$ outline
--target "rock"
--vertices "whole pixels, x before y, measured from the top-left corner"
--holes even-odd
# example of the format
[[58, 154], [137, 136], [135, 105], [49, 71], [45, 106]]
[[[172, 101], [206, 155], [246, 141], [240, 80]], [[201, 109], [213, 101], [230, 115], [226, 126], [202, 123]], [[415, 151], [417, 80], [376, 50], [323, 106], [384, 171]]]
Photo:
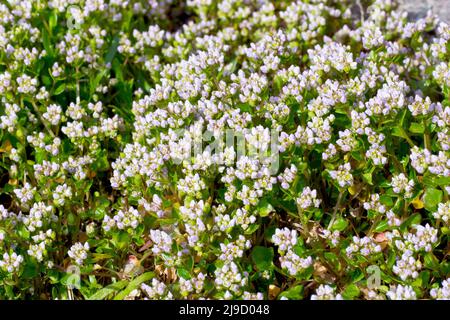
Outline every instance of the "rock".
[[412, 20], [422, 18], [426, 16], [428, 10], [432, 10], [432, 12], [438, 16], [441, 20], [447, 22], [445, 23], [450, 23], [450, 0], [400, 0], [402, 10], [408, 11], [408, 18]]

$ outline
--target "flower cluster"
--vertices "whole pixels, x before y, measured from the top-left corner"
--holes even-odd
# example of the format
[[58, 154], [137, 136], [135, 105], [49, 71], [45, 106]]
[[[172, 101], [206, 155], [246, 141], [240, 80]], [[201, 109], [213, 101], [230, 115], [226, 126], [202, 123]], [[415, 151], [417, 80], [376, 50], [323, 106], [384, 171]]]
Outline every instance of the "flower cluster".
[[82, 265], [84, 260], [87, 258], [88, 254], [87, 254], [90, 248], [88, 243], [87, 242], [83, 245], [79, 241], [72, 246], [68, 252], [68, 256], [78, 265]]
[[[431, 15], [412, 20], [393, 0], [342, 1], [330, 0], [221, 0], [215, 1], [143, 0], [12, 0], [0, 5], [0, 299], [47, 299], [93, 298], [159, 299], [448, 299], [450, 264], [446, 252], [450, 235], [450, 26]], [[67, 290], [69, 265], [79, 270], [79, 290]], [[377, 288], [372, 287], [368, 269], [377, 266], [383, 271]]]

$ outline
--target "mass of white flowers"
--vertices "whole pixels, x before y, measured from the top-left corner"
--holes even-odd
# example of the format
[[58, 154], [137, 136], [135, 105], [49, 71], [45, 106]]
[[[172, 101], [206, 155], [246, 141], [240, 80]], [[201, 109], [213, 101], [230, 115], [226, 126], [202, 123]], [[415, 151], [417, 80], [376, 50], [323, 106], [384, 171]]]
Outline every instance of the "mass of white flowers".
[[[209, 1], [163, 0], [6, 0], [0, 2], [0, 299], [87, 299], [92, 297], [134, 299], [391, 299], [449, 299], [450, 175], [450, 26], [429, 13], [424, 18], [412, 19], [392, 0], [225, 0]], [[73, 269], [80, 280], [76, 290], [67, 284]], [[132, 282], [133, 291], [124, 289]]]

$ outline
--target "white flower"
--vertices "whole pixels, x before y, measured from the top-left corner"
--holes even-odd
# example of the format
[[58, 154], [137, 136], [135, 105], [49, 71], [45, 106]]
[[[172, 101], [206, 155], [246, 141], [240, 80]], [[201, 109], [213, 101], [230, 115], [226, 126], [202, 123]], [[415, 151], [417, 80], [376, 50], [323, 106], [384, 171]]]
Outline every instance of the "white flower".
[[54, 104], [50, 104], [52, 105], [49, 105], [46, 112], [42, 115], [44, 119], [48, 120], [52, 125], [57, 125], [60, 123], [61, 119], [62, 110], [61, 106]]
[[67, 184], [62, 184], [64, 185], [58, 185], [55, 190], [53, 194], [54, 203], [58, 206], [61, 206], [65, 204], [66, 200], [71, 198], [72, 196], [72, 191], [71, 187], [67, 186]]
[[241, 293], [241, 288], [246, 285], [248, 281], [247, 276], [247, 272], [241, 273], [237, 265], [233, 262], [228, 262], [230, 263], [225, 263], [222, 267], [215, 270], [215, 283], [219, 289], [225, 289], [229, 290], [234, 293], [237, 294]]
[[147, 295], [149, 299], [153, 300], [158, 299], [172, 299], [172, 294], [164, 283], [155, 278], [153, 278], [150, 286], [144, 283], [141, 284], [140, 289]]
[[409, 181], [407, 178], [403, 173], [399, 173], [401, 174], [395, 175], [392, 178], [391, 184], [395, 193], [404, 193], [405, 197], [409, 198], [410, 197], [412, 196], [412, 191], [415, 185], [414, 180], [410, 179]]
[[84, 260], [88, 258], [88, 252], [90, 248], [88, 243], [86, 241], [83, 246], [83, 244], [79, 242], [78, 242], [71, 246], [71, 247], [68, 252], [69, 257], [74, 260], [77, 265], [83, 265]]
[[336, 294], [335, 292], [335, 288], [332, 287], [328, 285], [320, 285], [316, 290], [316, 294], [311, 295], [311, 300], [343, 300], [342, 296], [340, 294]]
[[290, 230], [286, 227], [282, 229], [276, 229], [274, 235], [272, 236], [272, 240], [274, 244], [278, 246], [279, 251], [286, 251], [293, 246], [297, 245], [297, 231], [295, 230]]
[[448, 201], [444, 203], [439, 203], [437, 212], [433, 213], [434, 218], [443, 220], [445, 223], [449, 224], [450, 222], [450, 201]]
[[407, 286], [397, 285], [391, 285], [389, 290], [386, 294], [389, 299], [392, 300], [415, 300], [417, 299], [416, 294], [411, 286], [405, 285]]
[[172, 245], [173, 241], [171, 236], [165, 232], [160, 230], [150, 230], [150, 239], [151, 239], [153, 243], [153, 247], [152, 249], [153, 253], [158, 254], [162, 252], [170, 253], [172, 249]]
[[431, 153], [426, 149], [420, 149], [416, 146], [414, 146], [411, 150], [411, 156], [410, 154], [411, 164], [413, 167], [418, 173], [423, 174], [428, 167], [431, 163]]
[[291, 276], [295, 276], [299, 273], [313, 264], [313, 261], [311, 256], [305, 257], [307, 258], [302, 258], [300, 257], [290, 249], [289, 249], [286, 254], [286, 255], [280, 257], [280, 262], [281, 268], [289, 270], [288, 271], [288, 272]]
[[298, 205], [301, 209], [305, 210], [311, 207], [313, 207], [318, 208], [321, 202], [321, 200], [317, 198], [317, 191], [313, 189], [312, 191], [309, 187], [305, 187], [302, 192], [300, 196], [296, 200], [296, 201]]
[[34, 93], [36, 90], [37, 82], [38, 84], [37, 79], [29, 77], [29, 76], [25, 74], [23, 75], [18, 77], [16, 80], [18, 86], [17, 89], [19, 93], [23, 93], [28, 94]]
[[415, 259], [412, 255], [412, 251], [405, 251], [402, 255], [400, 259], [398, 259], [392, 270], [396, 274], [404, 281], [410, 277], [413, 279], [417, 278], [422, 267], [422, 265], [419, 259]]
[[102, 223], [105, 231], [109, 231], [112, 227], [116, 226], [119, 230], [124, 230], [128, 228], [136, 229], [142, 221], [142, 217], [138, 210], [132, 207], [128, 207], [130, 208], [124, 210], [120, 210], [114, 215], [112, 219], [107, 215], [105, 215]]
[[340, 187], [352, 186], [353, 182], [353, 177], [351, 173], [351, 168], [350, 163], [346, 163], [343, 165], [339, 165], [338, 170], [332, 170], [329, 172], [332, 179], [337, 180], [338, 183]]
[[442, 284], [440, 288], [434, 288], [430, 290], [430, 293], [431, 297], [437, 300], [450, 300], [450, 278], [446, 278], [448, 279], [442, 281]]
[[13, 273], [19, 271], [20, 266], [24, 260], [22, 255], [17, 255], [14, 251], [11, 255], [5, 252], [2, 257], [0, 261], [0, 268], [6, 272], [11, 273]]
[[357, 145], [357, 142], [352, 133], [350, 130], [347, 129], [343, 131], [339, 131], [339, 135], [340, 139], [337, 140], [336, 143], [344, 152], [349, 152], [353, 150]]
[[378, 194], [372, 194], [370, 197], [370, 202], [365, 202], [363, 203], [364, 209], [368, 210], [372, 210], [382, 214], [386, 212], [386, 210], [385, 206], [381, 204], [380, 199], [380, 195]]

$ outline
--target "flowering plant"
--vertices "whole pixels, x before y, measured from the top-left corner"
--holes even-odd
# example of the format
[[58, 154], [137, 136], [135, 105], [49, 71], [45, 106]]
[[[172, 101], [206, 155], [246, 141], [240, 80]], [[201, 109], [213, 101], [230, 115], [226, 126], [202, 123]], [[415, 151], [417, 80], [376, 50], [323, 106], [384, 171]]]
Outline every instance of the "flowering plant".
[[287, 0], [163, 0], [6, 0], [0, 6], [0, 299], [449, 299], [450, 171], [450, 26], [430, 15], [410, 22], [395, 1]]

